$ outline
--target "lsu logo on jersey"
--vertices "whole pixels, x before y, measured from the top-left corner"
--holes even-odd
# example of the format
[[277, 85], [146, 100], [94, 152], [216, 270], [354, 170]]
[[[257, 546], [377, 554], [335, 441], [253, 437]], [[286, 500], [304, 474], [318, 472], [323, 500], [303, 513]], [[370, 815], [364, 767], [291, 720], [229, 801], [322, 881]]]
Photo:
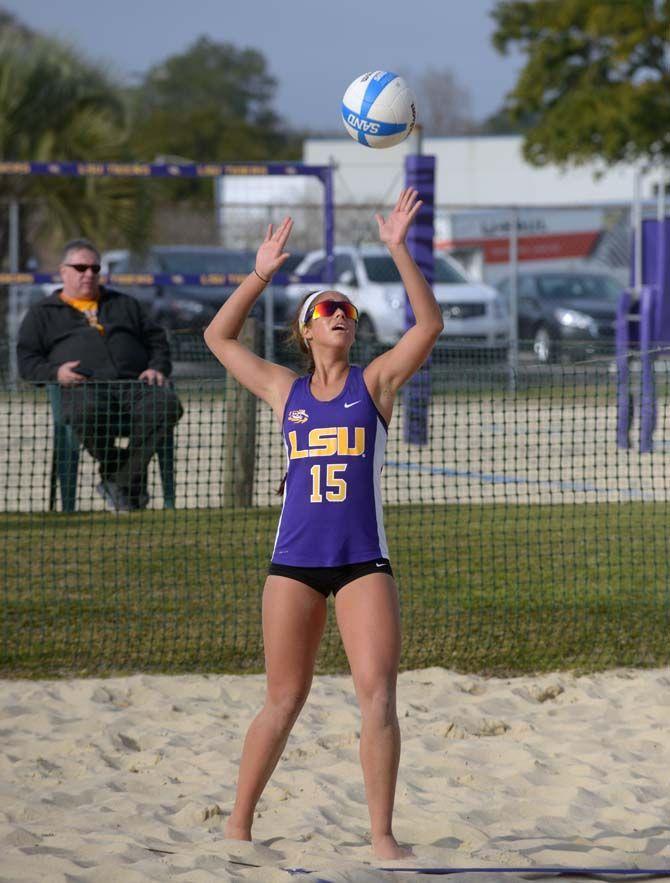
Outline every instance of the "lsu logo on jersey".
[[293, 410], [288, 413], [287, 417], [287, 421], [299, 424], [303, 424], [307, 422], [308, 418], [308, 412], [304, 409], [296, 409], [298, 410]]
[[[313, 429], [309, 432], [307, 447], [300, 449], [297, 431], [293, 430], [288, 433], [290, 455], [290, 460], [309, 457], [324, 457], [336, 455], [343, 456], [362, 456], [365, 452], [365, 427], [353, 427], [321, 427]], [[350, 436], [353, 431], [353, 438]]]

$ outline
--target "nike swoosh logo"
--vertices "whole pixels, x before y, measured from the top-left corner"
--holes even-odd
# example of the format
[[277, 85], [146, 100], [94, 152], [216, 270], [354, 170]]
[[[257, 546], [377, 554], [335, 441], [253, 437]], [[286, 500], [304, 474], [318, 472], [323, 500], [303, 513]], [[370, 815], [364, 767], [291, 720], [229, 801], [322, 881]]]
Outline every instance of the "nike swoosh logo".
[[345, 402], [344, 404], [344, 408], [346, 409], [351, 407], [359, 403], [360, 403], [361, 400], [357, 400], [353, 402]]
[[376, 563], [376, 567], [381, 567], [385, 566], [385, 562], [381, 562], [383, 563]]

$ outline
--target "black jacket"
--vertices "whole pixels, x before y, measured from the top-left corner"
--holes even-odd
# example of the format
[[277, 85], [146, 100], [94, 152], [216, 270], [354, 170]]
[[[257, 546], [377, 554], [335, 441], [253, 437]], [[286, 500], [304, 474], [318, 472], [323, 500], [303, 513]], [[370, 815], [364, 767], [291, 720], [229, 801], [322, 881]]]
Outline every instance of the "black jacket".
[[19, 373], [24, 380], [43, 382], [56, 380], [59, 366], [68, 361], [80, 360], [80, 367], [90, 370], [92, 380], [136, 379], [146, 368], [156, 369], [168, 377], [171, 371], [169, 347], [164, 330], [149, 318], [138, 301], [127, 295], [101, 287], [98, 311], [98, 322], [104, 327], [104, 335], [89, 324], [85, 315], [60, 299], [60, 290], [31, 307], [22, 322], [19, 332], [17, 350]]

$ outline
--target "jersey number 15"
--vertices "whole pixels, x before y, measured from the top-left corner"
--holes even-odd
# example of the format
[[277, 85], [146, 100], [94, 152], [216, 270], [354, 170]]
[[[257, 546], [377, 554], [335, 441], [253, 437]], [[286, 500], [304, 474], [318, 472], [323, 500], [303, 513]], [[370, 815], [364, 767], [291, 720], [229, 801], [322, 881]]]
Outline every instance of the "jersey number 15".
[[[329, 463], [325, 464], [326, 468], [325, 497], [326, 501], [331, 502], [341, 502], [345, 500], [347, 495], [347, 485], [345, 479], [337, 476], [346, 470], [348, 464]], [[319, 503], [323, 502], [322, 486], [322, 466], [318, 464], [311, 467], [310, 471], [312, 478], [312, 492], [310, 498], [310, 502], [315, 503]]]

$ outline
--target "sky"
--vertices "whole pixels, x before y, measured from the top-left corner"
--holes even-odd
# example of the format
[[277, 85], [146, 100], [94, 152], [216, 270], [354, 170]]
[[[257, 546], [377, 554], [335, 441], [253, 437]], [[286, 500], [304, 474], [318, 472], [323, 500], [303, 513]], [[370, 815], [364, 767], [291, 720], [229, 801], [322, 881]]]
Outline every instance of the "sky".
[[519, 57], [502, 57], [491, 46], [493, 0], [308, 0], [188, 0], [187, 4], [169, 0], [118, 0], [104, 4], [91, 0], [0, 0], [0, 5], [35, 30], [65, 39], [91, 60], [104, 64], [117, 78], [132, 83], [149, 68], [170, 55], [180, 53], [201, 35], [242, 48], [259, 49], [267, 59], [269, 71], [278, 81], [275, 109], [293, 127], [332, 133], [340, 128], [339, 108], [342, 96], [349, 83], [362, 73], [376, 69], [399, 71], [410, 80], [430, 69], [450, 69], [471, 94], [471, 114], [479, 121], [499, 108], [507, 91], [512, 87], [521, 64]]

